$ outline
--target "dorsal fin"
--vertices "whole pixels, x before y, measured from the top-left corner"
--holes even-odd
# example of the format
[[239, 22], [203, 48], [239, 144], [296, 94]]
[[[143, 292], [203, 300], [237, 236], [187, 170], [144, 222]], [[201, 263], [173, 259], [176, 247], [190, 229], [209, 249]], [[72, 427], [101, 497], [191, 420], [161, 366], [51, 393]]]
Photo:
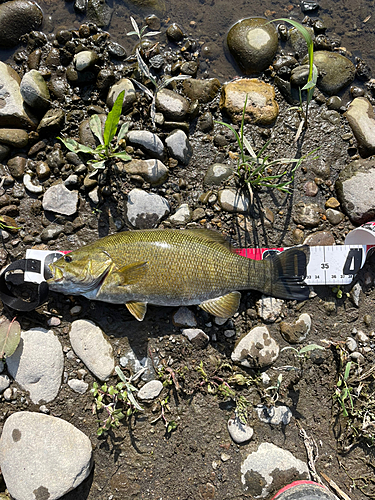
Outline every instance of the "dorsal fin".
[[227, 240], [225, 236], [218, 232], [210, 229], [202, 228], [190, 228], [183, 231], [186, 233], [190, 233], [190, 234], [195, 236], [199, 236], [204, 239], [220, 244], [229, 249], [231, 249], [231, 245], [229, 241]]

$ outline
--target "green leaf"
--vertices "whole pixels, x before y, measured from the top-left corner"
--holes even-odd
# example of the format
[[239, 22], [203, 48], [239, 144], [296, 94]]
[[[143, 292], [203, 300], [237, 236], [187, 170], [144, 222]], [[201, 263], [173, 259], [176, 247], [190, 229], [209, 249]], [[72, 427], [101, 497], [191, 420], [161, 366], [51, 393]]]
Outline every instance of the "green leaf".
[[111, 111], [108, 114], [105, 124], [103, 137], [105, 146], [109, 147], [110, 144], [116, 133], [118, 124], [122, 111], [122, 106], [125, 94], [125, 90], [123, 90], [116, 99]]
[[0, 358], [8, 357], [12, 355], [15, 351], [20, 341], [20, 337], [21, 329], [20, 325], [14, 318], [11, 322], [6, 318], [0, 325]]
[[129, 126], [129, 122], [125, 122], [127, 123], [122, 124], [119, 132], [117, 138], [117, 143], [118, 145], [119, 141], [123, 139], [128, 131]]
[[104, 169], [106, 165], [106, 160], [101, 160], [99, 161], [94, 161], [88, 162], [96, 169]]
[[60, 137], [57, 137], [65, 146], [67, 149], [73, 152], [77, 152], [78, 142], [73, 139], [70, 138], [64, 139]]
[[157, 82], [151, 73], [147, 65], [143, 59], [142, 58], [139, 50], [137, 48], [136, 53], [136, 55], [139, 69], [153, 84], [157, 89], [158, 87]]
[[315, 344], [310, 344], [300, 349], [299, 354], [301, 354], [314, 350], [324, 350], [326, 349], [322, 346]]
[[104, 143], [102, 131], [102, 126], [101, 121], [98, 115], [96, 114], [90, 118], [89, 125], [92, 132], [98, 139], [101, 145], [105, 144]]
[[130, 20], [132, 24], [133, 28], [138, 37], [141, 38], [141, 36], [139, 28], [137, 23], [133, 17], [131, 16], [130, 15]]
[[88, 146], [87, 146], [77, 143], [77, 148], [75, 152], [80, 152], [94, 155], [96, 152], [95, 150]]
[[119, 153], [114, 153], [112, 156], [120, 159], [124, 161], [129, 161], [131, 160], [131, 156], [130, 156], [125, 152], [117, 152]]

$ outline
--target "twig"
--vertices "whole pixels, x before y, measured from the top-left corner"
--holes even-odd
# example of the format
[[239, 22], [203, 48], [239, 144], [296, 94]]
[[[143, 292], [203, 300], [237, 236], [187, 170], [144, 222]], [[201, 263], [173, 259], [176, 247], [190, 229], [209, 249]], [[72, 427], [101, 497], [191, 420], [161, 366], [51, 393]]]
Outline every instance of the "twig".
[[324, 473], [322, 472], [321, 474], [322, 476], [332, 489], [344, 500], [351, 500], [351, 499], [339, 486]]
[[323, 484], [321, 479], [317, 472], [315, 467], [315, 463], [319, 456], [317, 444], [313, 438], [308, 436], [306, 432], [301, 425], [297, 419], [297, 425], [299, 428], [299, 434], [303, 441], [305, 446], [308, 459], [308, 464], [310, 472], [312, 479], [320, 484]]

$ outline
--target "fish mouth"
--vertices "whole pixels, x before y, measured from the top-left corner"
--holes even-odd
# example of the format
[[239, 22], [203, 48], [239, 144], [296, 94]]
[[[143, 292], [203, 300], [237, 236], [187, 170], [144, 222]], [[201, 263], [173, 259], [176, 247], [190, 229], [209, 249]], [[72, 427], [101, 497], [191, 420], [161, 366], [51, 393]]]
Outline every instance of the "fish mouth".
[[80, 292], [81, 293], [91, 292], [95, 290], [99, 291], [110, 271], [111, 267], [110, 265], [96, 278], [90, 280], [89, 270], [86, 271], [82, 279], [71, 279], [64, 275], [64, 271], [59, 267], [53, 264], [49, 266], [52, 273], [52, 277], [46, 281], [47, 283], [53, 286], [55, 284], [65, 284], [68, 286], [72, 286], [76, 285]]
[[60, 268], [53, 264], [51, 264], [48, 266], [52, 274], [52, 277], [47, 280], [47, 283], [60, 283], [64, 278], [64, 274], [62, 270]]

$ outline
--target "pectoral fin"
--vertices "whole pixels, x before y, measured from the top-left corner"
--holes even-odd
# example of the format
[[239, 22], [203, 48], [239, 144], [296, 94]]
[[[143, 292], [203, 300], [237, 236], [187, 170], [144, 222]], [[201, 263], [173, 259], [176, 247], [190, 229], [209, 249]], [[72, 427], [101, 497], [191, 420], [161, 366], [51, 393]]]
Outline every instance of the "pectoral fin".
[[143, 321], [145, 315], [147, 310], [147, 303], [143, 302], [139, 302], [131, 301], [125, 304], [130, 313], [139, 321]]
[[227, 294], [223, 296], [203, 302], [199, 305], [203, 310], [221, 318], [228, 318], [234, 315], [237, 310], [239, 306], [241, 295], [240, 293], [235, 291]]
[[117, 284], [120, 286], [125, 286], [133, 284], [138, 282], [144, 277], [147, 272], [148, 268], [148, 262], [135, 262], [131, 264], [112, 271], [111, 276], [112, 277], [117, 280]]

